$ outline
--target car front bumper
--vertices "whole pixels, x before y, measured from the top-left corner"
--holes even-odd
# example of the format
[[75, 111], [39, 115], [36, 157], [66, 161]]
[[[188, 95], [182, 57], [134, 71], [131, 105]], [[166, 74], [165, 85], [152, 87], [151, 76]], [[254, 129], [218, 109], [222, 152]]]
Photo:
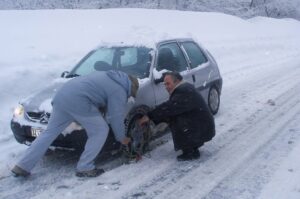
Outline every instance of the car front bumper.
[[[80, 129], [82, 130], [75, 130], [71, 132], [73, 133], [67, 134], [65, 135], [61, 134], [55, 139], [51, 145], [51, 146], [56, 147], [67, 149], [75, 149], [81, 151], [83, 150], [87, 139], [87, 135], [84, 129]], [[17, 122], [11, 120], [11, 128], [15, 138], [19, 143], [29, 145], [37, 138], [32, 135], [32, 130], [31, 130], [33, 127], [25, 125], [21, 125]], [[120, 143], [115, 140], [112, 130], [110, 129], [108, 136], [104, 145], [100, 153], [109, 154], [112, 152], [120, 149]]]
[[[87, 139], [86, 131], [82, 130], [76, 130], [69, 134], [65, 135], [61, 134], [55, 139], [51, 145], [52, 146], [56, 147], [71, 148], [69, 149], [76, 148], [83, 148], [84, 145]], [[11, 120], [11, 128], [15, 138], [19, 143], [29, 145], [37, 138], [33, 134], [32, 127], [30, 126], [25, 125], [21, 125], [17, 122]]]

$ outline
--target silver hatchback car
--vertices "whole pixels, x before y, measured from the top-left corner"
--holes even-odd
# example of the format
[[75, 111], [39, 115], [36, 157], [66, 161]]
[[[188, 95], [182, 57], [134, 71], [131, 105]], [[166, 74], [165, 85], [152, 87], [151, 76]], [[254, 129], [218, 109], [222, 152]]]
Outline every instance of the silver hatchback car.
[[[191, 39], [174, 39], [157, 42], [152, 47], [140, 45], [139, 46], [122, 44], [109, 46], [101, 46], [91, 51], [69, 72], [63, 72], [62, 79], [53, 82], [48, 87], [20, 102], [11, 121], [11, 128], [17, 141], [21, 143], [29, 145], [46, 128], [51, 112], [51, 100], [57, 90], [65, 82], [69, 79], [78, 76], [85, 75], [96, 71], [119, 70], [135, 76], [139, 78], [140, 87], [135, 100], [129, 100], [127, 108], [128, 115], [124, 122], [126, 123], [127, 133], [131, 129], [130, 125], [135, 116], [154, 107], [159, 104], [168, 99], [168, 94], [164, 87], [162, 77], [164, 72], [171, 71], [175, 71], [180, 72], [185, 81], [192, 83], [204, 98], [207, 103], [210, 110], [213, 114], [217, 114], [220, 104], [220, 97], [222, 86], [222, 79], [216, 62], [212, 55], [204, 48]], [[73, 123], [52, 143], [52, 146], [68, 148], [79, 148], [83, 146], [86, 140], [86, 134], [79, 124]], [[113, 148], [118, 148], [119, 146], [110, 132], [110, 135], [102, 151], [109, 151]]]

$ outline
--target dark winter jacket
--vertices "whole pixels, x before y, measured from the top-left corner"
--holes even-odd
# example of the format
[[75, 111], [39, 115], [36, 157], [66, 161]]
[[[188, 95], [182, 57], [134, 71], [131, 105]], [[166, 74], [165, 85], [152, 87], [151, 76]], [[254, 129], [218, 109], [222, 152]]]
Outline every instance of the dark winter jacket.
[[153, 110], [148, 113], [149, 118], [155, 123], [166, 122], [168, 123], [172, 133], [174, 144], [175, 150], [187, 150], [191, 148], [198, 147], [202, 146], [204, 142], [211, 140], [215, 134], [215, 128], [214, 119], [201, 95], [198, 93], [192, 84], [184, 82], [175, 89], [170, 96], [169, 100], [159, 105]]

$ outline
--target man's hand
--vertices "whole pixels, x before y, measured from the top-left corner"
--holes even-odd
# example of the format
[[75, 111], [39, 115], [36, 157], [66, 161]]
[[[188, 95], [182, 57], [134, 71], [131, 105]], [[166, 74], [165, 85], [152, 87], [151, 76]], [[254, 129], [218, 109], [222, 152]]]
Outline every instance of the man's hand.
[[143, 116], [143, 117], [138, 120], [138, 124], [141, 126], [142, 126], [150, 121], [149, 117], [146, 115]]
[[131, 139], [128, 137], [126, 137], [120, 142], [124, 145], [128, 145], [129, 143], [130, 141], [131, 143]]

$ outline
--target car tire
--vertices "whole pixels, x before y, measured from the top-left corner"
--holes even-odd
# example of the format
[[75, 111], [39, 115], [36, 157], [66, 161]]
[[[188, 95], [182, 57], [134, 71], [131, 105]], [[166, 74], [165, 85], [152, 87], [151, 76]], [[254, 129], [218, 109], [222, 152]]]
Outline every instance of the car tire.
[[[131, 144], [137, 143], [135, 139], [134, 141], [134, 137], [136, 137], [136, 134], [133, 134], [137, 131], [134, 131], [137, 126], [136, 121], [143, 116], [147, 114], [150, 110], [151, 109], [147, 106], [145, 105], [141, 105], [134, 108], [130, 111], [125, 119], [125, 128], [126, 136], [130, 137], [132, 139]], [[149, 127], [150, 128], [142, 129], [143, 135], [141, 135], [143, 140], [143, 146], [139, 145], [132, 145], [136, 147], [131, 148], [136, 152], [136, 150], [143, 152], [147, 149], [146, 148], [148, 145], [151, 138], [152, 132], [148, 132], [151, 131], [151, 128]]]
[[216, 86], [212, 86], [209, 90], [208, 97], [208, 105], [209, 109], [214, 116], [217, 112], [218, 112], [220, 104], [220, 93]]
[[125, 119], [125, 131], [128, 136], [129, 133], [131, 132], [129, 132], [132, 127], [133, 124], [137, 119], [142, 117], [142, 116], [147, 114], [150, 110], [150, 108], [148, 106], [144, 105], [139, 105], [139, 106], [132, 108], [130, 112], [127, 115]]

